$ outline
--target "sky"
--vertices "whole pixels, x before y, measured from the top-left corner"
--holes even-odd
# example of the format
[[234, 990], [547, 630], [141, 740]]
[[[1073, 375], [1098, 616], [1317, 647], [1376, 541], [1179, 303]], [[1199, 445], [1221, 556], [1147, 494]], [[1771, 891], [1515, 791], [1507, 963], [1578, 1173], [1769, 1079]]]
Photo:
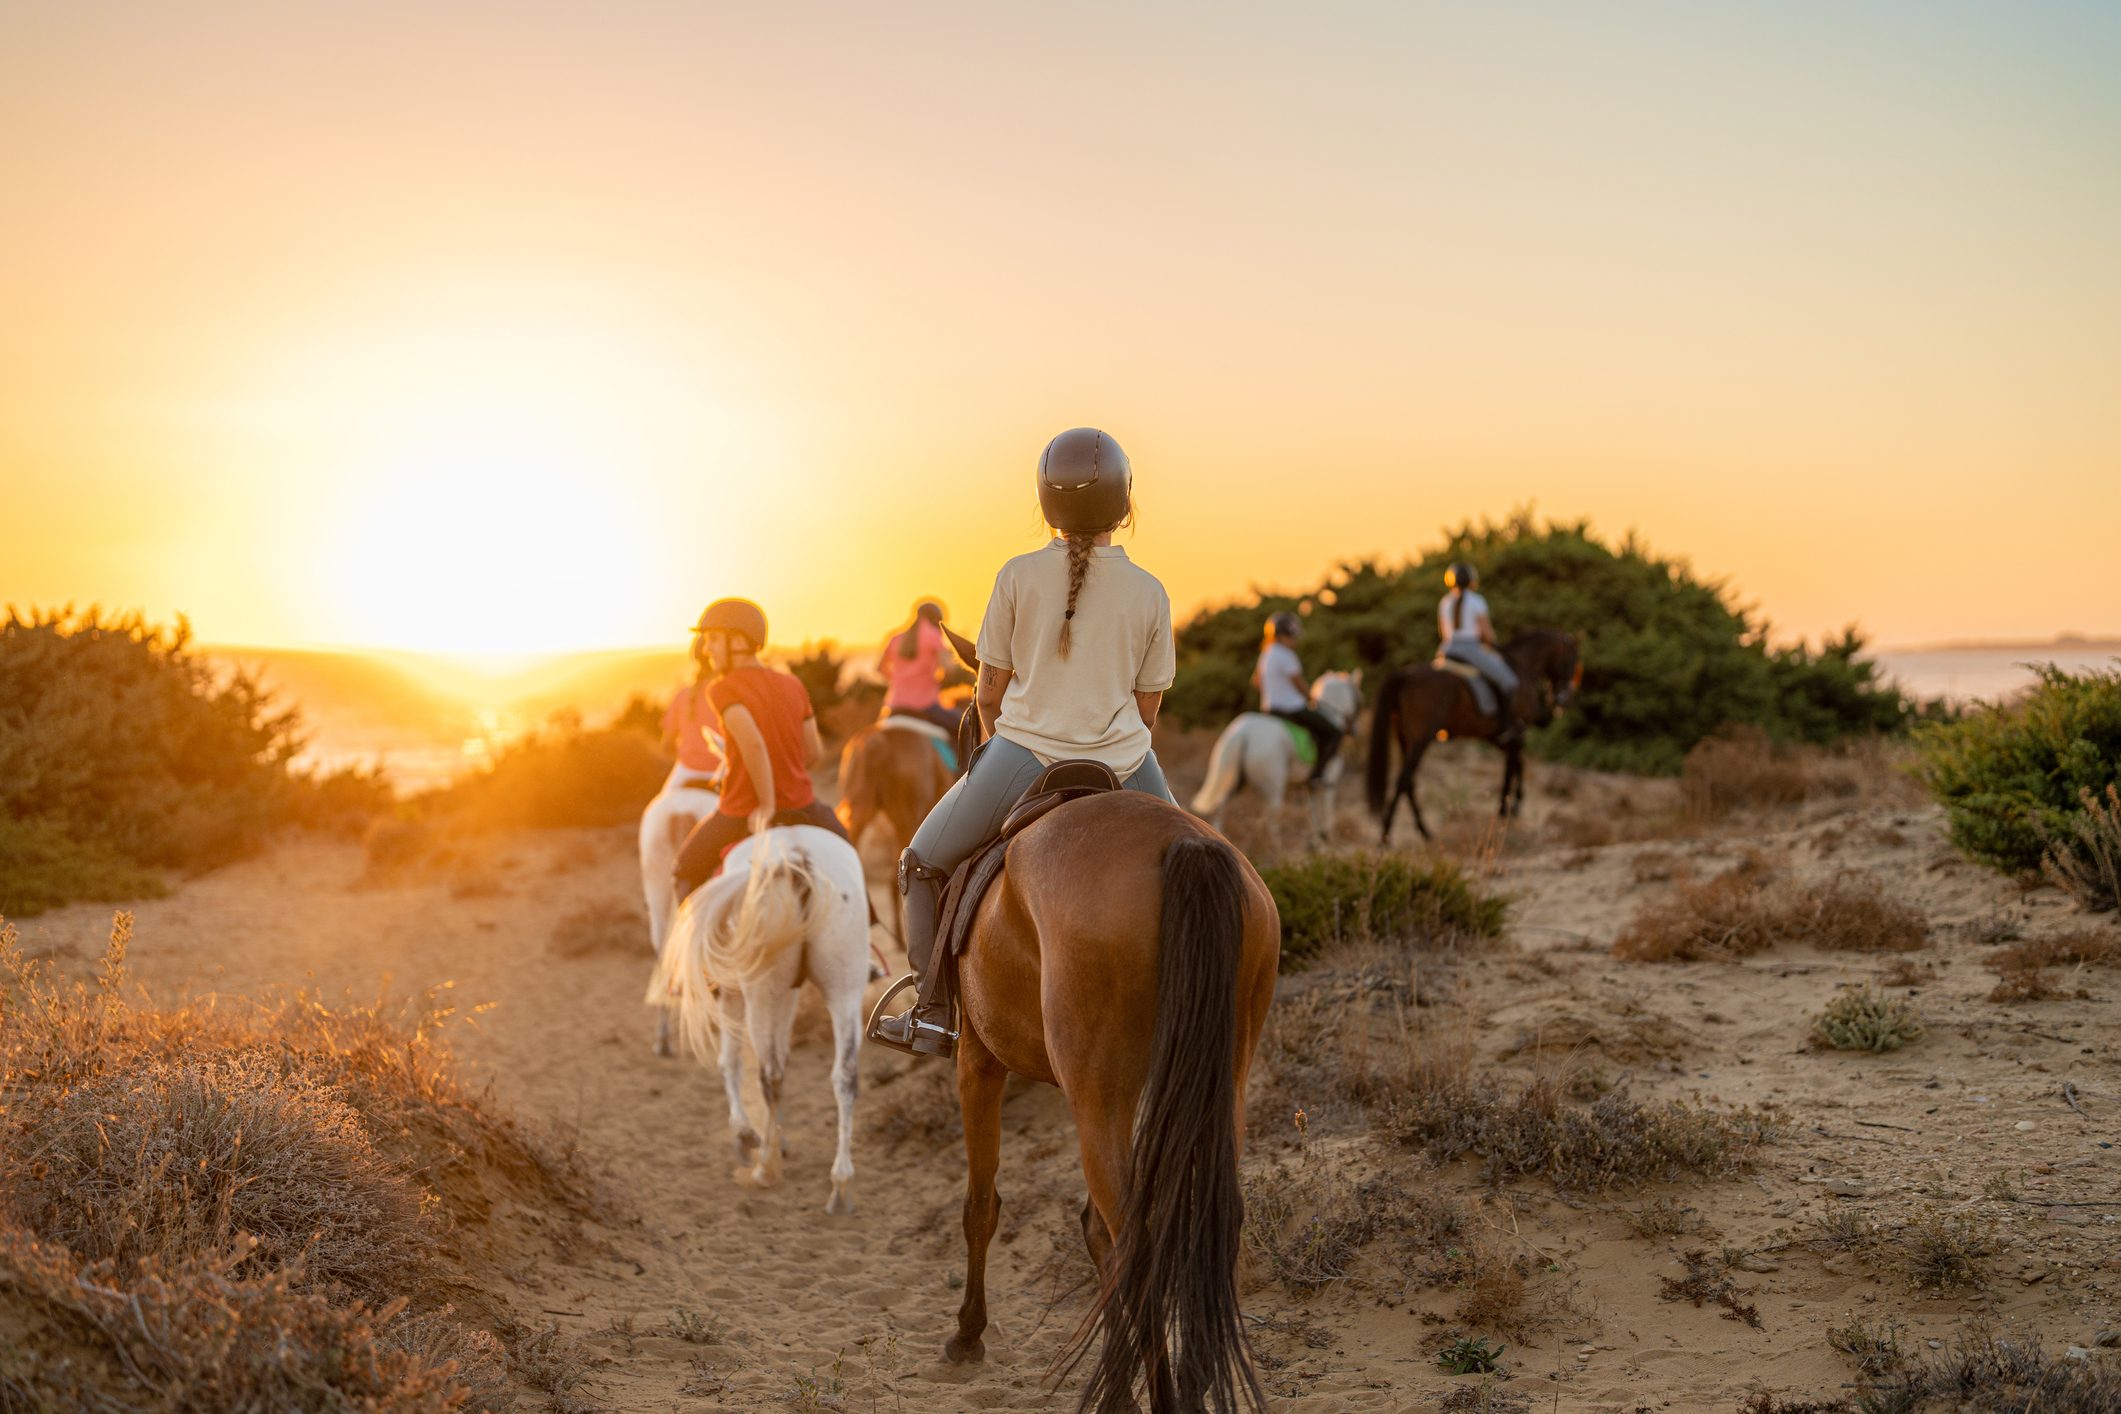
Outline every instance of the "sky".
[[0, 603], [112, 605], [189, 616], [203, 640], [506, 654], [681, 641], [705, 600], [744, 593], [766, 605], [779, 639], [877, 640], [932, 594], [969, 630], [1001, 561], [1041, 543], [1032, 476], [1039, 448], [1063, 427], [1102, 425], [1132, 454], [1141, 509], [1129, 553], [1164, 579], [1181, 613], [1264, 587], [1309, 587], [1340, 559], [1410, 556], [1451, 525], [1524, 507], [1645, 540], [1728, 582], [1788, 637], [1858, 625], [1883, 645], [2121, 630], [2121, 7], [2091, 3], [1253, 4], [803, 3], [0, 3]]

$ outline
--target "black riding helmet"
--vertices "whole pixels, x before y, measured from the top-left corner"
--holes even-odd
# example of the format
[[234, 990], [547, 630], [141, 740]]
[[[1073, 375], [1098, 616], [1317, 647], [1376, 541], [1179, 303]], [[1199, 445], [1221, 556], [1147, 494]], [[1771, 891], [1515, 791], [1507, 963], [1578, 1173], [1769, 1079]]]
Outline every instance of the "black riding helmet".
[[1294, 613], [1286, 610], [1277, 612], [1268, 618], [1268, 626], [1276, 643], [1289, 643], [1299, 640], [1303, 635], [1303, 625], [1301, 619]]
[[1446, 573], [1446, 584], [1448, 588], [1470, 590], [1478, 584], [1478, 572], [1469, 562], [1459, 561], [1451, 564]]
[[1075, 428], [1053, 437], [1041, 455], [1038, 470], [1038, 491], [1042, 512], [1049, 525], [1064, 533], [1095, 534], [1114, 529], [1126, 519], [1131, 503], [1131, 465], [1125, 453], [1109, 435], [1092, 428]]

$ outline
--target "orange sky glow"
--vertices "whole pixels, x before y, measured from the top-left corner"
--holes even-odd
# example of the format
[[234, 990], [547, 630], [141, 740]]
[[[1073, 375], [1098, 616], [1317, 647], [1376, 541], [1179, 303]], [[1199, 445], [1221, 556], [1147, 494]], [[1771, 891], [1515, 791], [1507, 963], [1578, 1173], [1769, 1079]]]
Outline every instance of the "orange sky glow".
[[420, 5], [180, 4], [9, 5], [0, 26], [0, 603], [100, 603], [189, 616], [206, 640], [508, 654], [679, 641], [705, 599], [740, 592], [766, 604], [780, 637], [875, 641], [933, 593], [970, 629], [1000, 561], [1038, 542], [1030, 469], [1048, 435], [1083, 422], [1113, 431], [1136, 461], [1142, 521], [1129, 547], [1187, 609], [1260, 586], [1309, 586], [1339, 558], [1409, 555], [1449, 524], [1525, 506], [1647, 540], [1732, 583], [1790, 636], [1858, 623], [1883, 644], [2121, 629], [2121, 12], [2102, 6], [1389, 4]]

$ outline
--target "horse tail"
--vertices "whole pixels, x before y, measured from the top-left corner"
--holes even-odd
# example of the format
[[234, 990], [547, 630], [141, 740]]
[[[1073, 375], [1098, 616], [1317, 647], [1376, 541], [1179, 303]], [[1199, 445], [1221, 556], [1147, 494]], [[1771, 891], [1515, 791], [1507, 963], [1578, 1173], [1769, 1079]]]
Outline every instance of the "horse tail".
[[1400, 710], [1400, 697], [1403, 685], [1403, 672], [1396, 671], [1387, 675], [1382, 683], [1372, 722], [1370, 747], [1365, 780], [1368, 805], [1373, 814], [1381, 814], [1384, 809], [1391, 762], [1391, 752]]
[[1209, 816], [1221, 808], [1242, 784], [1242, 745], [1239, 741], [1241, 718], [1225, 729], [1213, 748], [1206, 778], [1200, 790], [1190, 803], [1190, 808], [1196, 815]]
[[1149, 1072], [1136, 1115], [1128, 1191], [1101, 1300], [1079, 1340], [1085, 1346], [1095, 1330], [1104, 1338], [1079, 1407], [1103, 1414], [1136, 1409], [1134, 1386], [1146, 1376], [1154, 1409], [1233, 1411], [1265, 1407], [1241, 1321], [1235, 1274], [1244, 1214], [1237, 1159], [1236, 998], [1244, 941], [1245, 884], [1236, 851], [1223, 840], [1186, 836], [1171, 842], [1163, 859], [1158, 1006]]
[[710, 1059], [717, 1048], [720, 1014], [716, 988], [752, 984], [813, 932], [820, 893], [811, 860], [799, 850], [778, 848], [762, 838], [754, 848], [749, 869], [738, 879], [724, 875], [687, 898], [680, 906], [664, 944], [646, 999], [649, 1004], [675, 1008], [678, 1026], [699, 1059]]

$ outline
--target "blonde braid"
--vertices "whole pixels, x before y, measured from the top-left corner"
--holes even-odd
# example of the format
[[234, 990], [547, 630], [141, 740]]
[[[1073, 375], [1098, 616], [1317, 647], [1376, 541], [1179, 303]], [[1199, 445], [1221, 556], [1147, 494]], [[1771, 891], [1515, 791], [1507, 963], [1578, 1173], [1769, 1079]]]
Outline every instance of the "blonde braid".
[[1069, 586], [1066, 610], [1059, 638], [1060, 655], [1064, 660], [1069, 656], [1072, 644], [1072, 620], [1075, 615], [1078, 597], [1084, 582], [1095, 541], [1094, 533], [1066, 532], [1065, 537], [1067, 547]]

